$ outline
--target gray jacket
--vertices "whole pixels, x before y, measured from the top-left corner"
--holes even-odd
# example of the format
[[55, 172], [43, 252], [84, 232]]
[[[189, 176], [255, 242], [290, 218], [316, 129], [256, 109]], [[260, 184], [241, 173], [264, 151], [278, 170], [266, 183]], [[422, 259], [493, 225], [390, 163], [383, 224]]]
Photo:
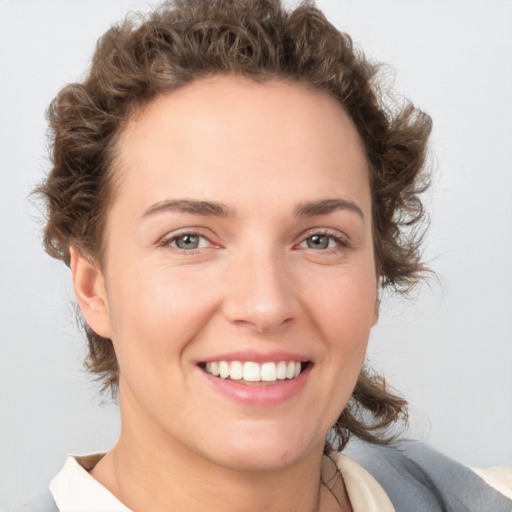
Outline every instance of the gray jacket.
[[470, 469], [463, 465], [450, 459], [422, 443], [410, 441], [402, 441], [390, 447], [372, 446], [358, 441], [348, 444], [345, 453], [362, 466], [377, 480], [387, 493], [397, 512], [512, 512], [512, 501], [491, 487]]

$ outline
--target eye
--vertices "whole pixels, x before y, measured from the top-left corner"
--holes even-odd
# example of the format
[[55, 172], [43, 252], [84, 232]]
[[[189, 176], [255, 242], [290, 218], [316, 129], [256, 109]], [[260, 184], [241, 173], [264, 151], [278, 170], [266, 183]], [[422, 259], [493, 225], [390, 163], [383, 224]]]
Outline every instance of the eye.
[[164, 244], [174, 248], [186, 251], [190, 251], [210, 246], [210, 241], [201, 235], [196, 233], [182, 233], [167, 240]]
[[313, 233], [303, 240], [299, 246], [299, 247], [303, 248], [312, 249], [318, 251], [334, 249], [341, 247], [345, 247], [349, 244], [341, 236], [330, 233]]
[[320, 235], [316, 234], [307, 238], [306, 241], [307, 247], [311, 249], [326, 249], [335, 245], [334, 240], [330, 237], [326, 235]]

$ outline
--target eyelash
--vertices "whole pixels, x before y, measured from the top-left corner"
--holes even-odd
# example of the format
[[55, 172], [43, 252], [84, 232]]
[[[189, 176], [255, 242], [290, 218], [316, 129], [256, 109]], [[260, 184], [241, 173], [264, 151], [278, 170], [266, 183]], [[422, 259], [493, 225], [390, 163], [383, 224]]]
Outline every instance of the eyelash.
[[[307, 241], [315, 236], [322, 237], [326, 237], [336, 243], [336, 247], [327, 247], [323, 249], [314, 249], [310, 247], [303, 247], [318, 252], [335, 252], [350, 247], [349, 241], [344, 237], [337, 233], [329, 230], [315, 230], [307, 233], [295, 247], [299, 247], [303, 244], [307, 244]], [[195, 254], [205, 247], [200, 247], [192, 249], [185, 249], [171, 245], [178, 240], [187, 236], [200, 238], [207, 241], [209, 245], [214, 245], [212, 241], [203, 234], [197, 231], [191, 230], [187, 230], [163, 239], [162, 240], [159, 245], [163, 247], [170, 247], [175, 250], [184, 254], [191, 255]]]

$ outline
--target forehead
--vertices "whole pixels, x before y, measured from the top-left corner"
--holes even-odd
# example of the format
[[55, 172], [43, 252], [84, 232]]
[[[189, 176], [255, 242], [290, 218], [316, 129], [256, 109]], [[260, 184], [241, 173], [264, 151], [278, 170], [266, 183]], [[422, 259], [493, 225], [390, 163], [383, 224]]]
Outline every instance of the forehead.
[[327, 94], [294, 82], [276, 80], [260, 83], [238, 76], [217, 75], [193, 83], [168, 94], [157, 97], [131, 119], [121, 137], [117, 149], [117, 166], [120, 189], [139, 196], [143, 201], [156, 201], [160, 192], [200, 198], [212, 193], [234, 199], [259, 193], [263, 184], [270, 200], [273, 189], [278, 197], [293, 184], [302, 186], [302, 193], [325, 195], [342, 177], [345, 183], [356, 188], [362, 184], [368, 187], [368, 166], [360, 137], [352, 121], [338, 102]]

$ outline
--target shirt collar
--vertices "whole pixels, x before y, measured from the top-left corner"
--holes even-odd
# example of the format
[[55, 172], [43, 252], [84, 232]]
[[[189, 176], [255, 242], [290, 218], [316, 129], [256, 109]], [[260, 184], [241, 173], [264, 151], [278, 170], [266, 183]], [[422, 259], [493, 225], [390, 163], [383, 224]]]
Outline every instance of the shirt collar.
[[[60, 512], [130, 512], [130, 510], [125, 506], [112, 494], [88, 473], [88, 472], [78, 461], [82, 458], [70, 456], [62, 469], [50, 483], [50, 490], [58, 507]], [[83, 460], [91, 460], [93, 457], [88, 457]], [[97, 455], [97, 461], [102, 455]]]

